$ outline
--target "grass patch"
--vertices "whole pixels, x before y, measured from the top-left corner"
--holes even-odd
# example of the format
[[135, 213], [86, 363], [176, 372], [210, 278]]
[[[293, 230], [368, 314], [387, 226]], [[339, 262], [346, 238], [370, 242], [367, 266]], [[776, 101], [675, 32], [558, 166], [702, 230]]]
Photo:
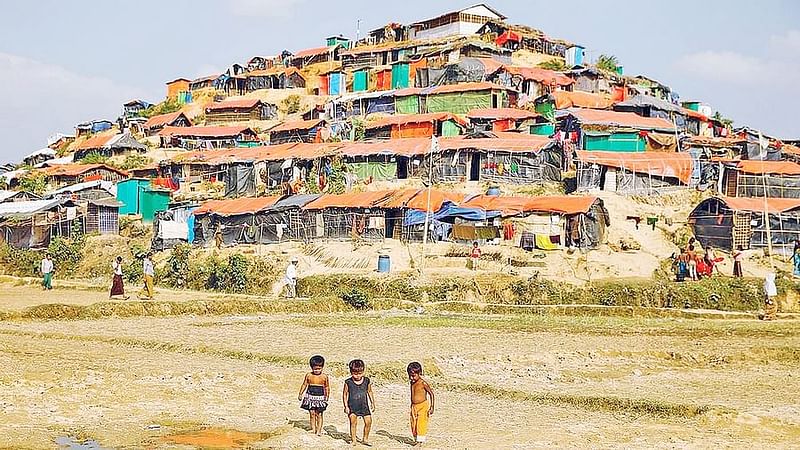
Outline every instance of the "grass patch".
[[517, 402], [526, 402], [559, 407], [568, 406], [595, 411], [626, 414], [639, 416], [643, 415], [666, 418], [693, 418], [706, 413], [711, 410], [722, 410], [726, 408], [709, 406], [666, 402], [659, 400], [626, 398], [610, 396], [591, 396], [545, 393], [530, 393], [521, 391], [504, 389], [482, 384], [467, 384], [449, 383], [436, 386], [455, 392], [478, 394], [498, 399], [511, 400]]
[[317, 328], [342, 326], [356, 328], [365, 326], [380, 327], [392, 326], [414, 328], [461, 328], [495, 330], [505, 332], [541, 332], [619, 336], [624, 335], [680, 336], [695, 337], [733, 337], [737, 336], [773, 338], [775, 337], [800, 336], [800, 326], [792, 321], [765, 322], [754, 320], [710, 320], [628, 317], [535, 315], [498, 315], [482, 316], [470, 314], [455, 314], [451, 315], [431, 316], [407, 315], [387, 317], [373, 316], [339, 316], [326, 320], [310, 317], [290, 319], [298, 325]]
[[[188, 355], [197, 354], [246, 361], [262, 362], [285, 367], [308, 367], [308, 358], [289, 355], [279, 355], [248, 351], [212, 347], [205, 345], [190, 345], [152, 340], [133, 338], [110, 337], [86, 335], [71, 335], [59, 333], [42, 333], [13, 330], [0, 330], [0, 334], [26, 338], [45, 339], [80, 342], [92, 342], [124, 347], [184, 354]], [[374, 364], [368, 364], [366, 373], [377, 382], [407, 382], [406, 362], [385, 362]], [[337, 376], [349, 376], [349, 369], [345, 361], [326, 361], [326, 370]], [[426, 375], [441, 376], [442, 372], [433, 360], [422, 360]]]

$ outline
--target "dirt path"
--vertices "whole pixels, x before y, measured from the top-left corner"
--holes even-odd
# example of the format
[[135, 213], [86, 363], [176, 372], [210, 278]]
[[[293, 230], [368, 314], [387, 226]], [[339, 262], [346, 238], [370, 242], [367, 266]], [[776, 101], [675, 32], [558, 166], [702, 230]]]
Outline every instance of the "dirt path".
[[[795, 373], [800, 345], [800, 326], [754, 322], [661, 320], [642, 321], [642, 334], [632, 330], [638, 321], [596, 317], [597, 332], [586, 332], [587, 326], [571, 328], [569, 318], [559, 319], [558, 331], [523, 331], [511, 328], [516, 318], [434, 317], [386, 313], [379, 315], [294, 315], [247, 317], [191, 317], [112, 319], [88, 321], [0, 322], [0, 446], [51, 447], [58, 437], [91, 438], [106, 447], [174, 448], [175, 439], [168, 436], [205, 427], [255, 433], [254, 448], [345, 448], [346, 421], [339, 400], [344, 363], [357, 356], [366, 360], [376, 385], [377, 407], [374, 442], [379, 449], [407, 447], [407, 389], [401, 368], [410, 360], [423, 360], [435, 374], [430, 378], [437, 391], [438, 406], [431, 430], [431, 448], [516, 448], [553, 447], [658, 448], [694, 446], [744, 446], [788, 448], [800, 438], [800, 377]], [[308, 419], [297, 406], [296, 395], [304, 369], [304, 360], [316, 351], [325, 354], [334, 380], [330, 411], [326, 414], [327, 435], [318, 439], [303, 429]], [[769, 340], [752, 338], [765, 330], [775, 335]]]

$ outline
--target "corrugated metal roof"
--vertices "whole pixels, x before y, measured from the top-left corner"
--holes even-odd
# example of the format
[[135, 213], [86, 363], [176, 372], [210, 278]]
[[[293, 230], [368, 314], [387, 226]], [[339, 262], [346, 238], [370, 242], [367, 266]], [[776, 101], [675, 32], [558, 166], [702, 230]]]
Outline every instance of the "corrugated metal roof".
[[271, 196], [269, 197], [246, 197], [233, 199], [211, 200], [204, 203], [192, 213], [196, 215], [207, 214], [214, 214], [224, 216], [230, 216], [244, 214], [250, 214], [258, 212], [273, 206], [280, 198], [280, 196]]
[[373, 129], [396, 125], [403, 125], [419, 123], [431, 123], [437, 121], [442, 121], [451, 120], [462, 126], [467, 126], [466, 122], [458, 116], [448, 112], [436, 112], [438, 113], [415, 114], [400, 114], [389, 116], [369, 123], [364, 127], [367, 129]]
[[189, 123], [191, 123], [184, 113], [180, 111], [176, 112], [158, 115], [151, 117], [145, 122], [144, 127], [149, 129], [150, 128], [165, 126], [169, 125], [176, 121], [179, 117], [183, 115]]
[[308, 130], [317, 126], [325, 120], [322, 119], [310, 119], [312, 120], [307, 120], [289, 121], [281, 123], [272, 128], [268, 130], [270, 133], [275, 132], [289, 131], [300, 130]]
[[250, 127], [244, 126], [203, 126], [177, 127], [167, 126], [159, 132], [159, 136], [201, 137], [235, 137], [248, 130], [255, 134]]
[[50, 209], [65, 202], [65, 200], [59, 199], [48, 199], [46, 200], [41, 200], [0, 203], [0, 217], [27, 215]]
[[466, 117], [478, 119], [512, 119], [521, 120], [530, 119], [540, 116], [536, 112], [515, 108], [477, 108], [469, 111]]

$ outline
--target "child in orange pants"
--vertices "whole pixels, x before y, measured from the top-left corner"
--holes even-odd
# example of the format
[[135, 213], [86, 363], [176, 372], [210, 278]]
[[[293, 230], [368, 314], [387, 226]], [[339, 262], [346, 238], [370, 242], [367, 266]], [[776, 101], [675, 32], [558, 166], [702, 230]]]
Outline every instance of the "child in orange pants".
[[429, 416], [433, 416], [435, 400], [433, 392], [430, 386], [425, 380], [421, 378], [422, 372], [422, 365], [417, 362], [413, 362], [408, 365], [407, 370], [409, 376], [411, 388], [411, 430], [415, 441], [415, 445], [421, 445], [426, 441]]

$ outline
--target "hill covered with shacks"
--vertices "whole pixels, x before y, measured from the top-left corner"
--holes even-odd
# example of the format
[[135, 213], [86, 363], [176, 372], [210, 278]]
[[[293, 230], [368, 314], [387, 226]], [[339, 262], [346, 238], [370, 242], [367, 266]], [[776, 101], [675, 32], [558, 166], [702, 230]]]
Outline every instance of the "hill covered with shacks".
[[645, 215], [632, 211], [614, 211], [620, 195], [630, 199], [701, 190], [684, 220], [703, 246], [712, 245], [723, 250], [790, 246], [800, 233], [800, 148], [745, 126], [737, 128], [705, 102], [681, 100], [667, 84], [642, 75], [628, 76], [612, 56], [588, 62], [582, 45], [549, 36], [534, 28], [517, 25], [487, 4], [480, 4], [409, 24], [389, 23], [356, 40], [340, 35], [321, 39], [317, 48], [291, 50], [232, 63], [226, 71], [193, 80], [179, 77], [166, 82], [165, 99], [130, 100], [116, 120], [97, 119], [76, 125], [73, 135], [61, 134], [0, 175], [6, 190], [0, 194], [0, 238], [13, 247], [46, 247], [52, 237], [71, 234], [77, 222], [85, 232], [119, 233], [119, 216], [132, 215], [155, 225], [154, 247], [159, 251], [184, 241], [200, 246], [226, 245], [346, 240], [416, 242], [492, 243], [529, 250], [576, 249], [589, 250], [619, 243], [609, 237], [617, 218], [654, 229], [668, 219], [656, 209]]

